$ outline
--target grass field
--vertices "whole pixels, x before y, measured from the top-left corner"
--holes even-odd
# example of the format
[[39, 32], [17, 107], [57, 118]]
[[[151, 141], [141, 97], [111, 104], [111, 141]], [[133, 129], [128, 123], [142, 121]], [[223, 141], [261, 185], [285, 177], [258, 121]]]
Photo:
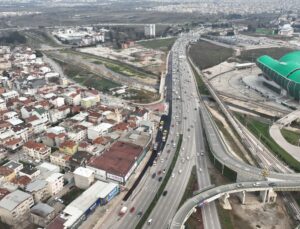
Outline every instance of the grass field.
[[202, 70], [216, 65], [226, 60], [233, 55], [233, 50], [229, 48], [227, 48], [213, 44], [212, 43], [200, 40], [196, 43], [190, 46], [189, 54], [191, 58], [197, 67]]
[[164, 51], [169, 51], [176, 40], [178, 38], [168, 38], [164, 39], [158, 39], [146, 41], [144, 41], [139, 42], [137, 43], [147, 48], [152, 49], [158, 49]]
[[291, 156], [272, 139], [269, 133], [269, 125], [265, 123], [259, 121], [248, 116], [246, 116], [236, 113], [236, 116], [240, 121], [243, 125], [247, 126], [248, 129], [272, 152], [288, 165], [297, 172], [300, 172], [300, 163], [295, 159]]
[[65, 53], [72, 55], [77, 55], [86, 60], [86, 61], [90, 61], [91, 63], [98, 64], [102, 64], [106, 66], [109, 69], [117, 73], [131, 77], [132, 76], [134, 76], [142, 78], [158, 78], [158, 76], [141, 68], [138, 68], [134, 66], [115, 60], [113, 60], [105, 58], [90, 54], [86, 53], [84, 53], [72, 50], [63, 50], [60, 52]]
[[263, 28], [257, 28], [255, 32], [255, 33], [259, 34], [268, 35], [273, 35], [273, 29]]
[[239, 57], [239, 59], [240, 59], [244, 61], [255, 62], [255, 60], [259, 57], [263, 55], [268, 55], [276, 59], [278, 59], [287, 53], [292, 51], [292, 49], [282, 47], [280, 48], [271, 48], [255, 49], [243, 51]]
[[281, 129], [281, 132], [283, 136], [289, 143], [297, 146], [299, 145], [300, 135], [299, 133], [285, 129]]
[[124, 99], [134, 101], [132, 102], [141, 103], [148, 103], [153, 102], [159, 99], [159, 94], [144, 90], [131, 89], [127, 90], [128, 94], [128, 96], [126, 97], [124, 97]]
[[92, 87], [100, 91], [104, 92], [108, 92], [110, 90], [109, 89], [121, 86], [121, 85], [110, 80], [104, 78], [99, 75], [96, 75], [85, 70], [75, 65], [67, 64], [57, 60], [54, 60], [60, 64], [65, 74], [71, 79], [78, 83], [87, 87]]

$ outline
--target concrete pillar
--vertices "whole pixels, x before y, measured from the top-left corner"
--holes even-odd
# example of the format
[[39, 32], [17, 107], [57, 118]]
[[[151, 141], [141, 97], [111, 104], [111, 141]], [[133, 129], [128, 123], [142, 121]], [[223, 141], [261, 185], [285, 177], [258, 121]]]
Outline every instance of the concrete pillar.
[[228, 210], [232, 210], [232, 208], [229, 201], [228, 202], [228, 198], [231, 196], [227, 193], [224, 195], [220, 198], [219, 197], [219, 201], [223, 208]]
[[274, 189], [270, 189], [268, 193], [267, 202], [268, 203], [275, 203], [276, 202], [277, 194], [277, 193], [272, 190]]
[[245, 204], [246, 200], [246, 191], [241, 191], [243, 192], [238, 192], [237, 195], [241, 202], [241, 204]]
[[266, 203], [268, 195], [269, 190], [264, 190], [266, 191], [260, 191], [260, 197], [262, 202], [265, 203]]

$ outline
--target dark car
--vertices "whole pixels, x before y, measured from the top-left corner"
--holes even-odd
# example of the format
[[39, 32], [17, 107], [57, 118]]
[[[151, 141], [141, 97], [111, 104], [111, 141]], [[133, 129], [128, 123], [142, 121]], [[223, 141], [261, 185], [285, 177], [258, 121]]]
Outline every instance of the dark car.
[[159, 177], [158, 181], [160, 181], [158, 182], [162, 181], [162, 177]]
[[165, 190], [162, 195], [165, 196], [166, 196], [168, 192], [169, 191]]
[[141, 217], [143, 213], [144, 212], [140, 211], [137, 213], [137, 216]]
[[270, 185], [268, 186], [274, 187], [272, 186], [276, 186], [276, 183], [272, 182], [268, 184]]
[[135, 211], [135, 207], [133, 207], [130, 209], [130, 213], [133, 213]]
[[152, 178], [155, 178], [156, 177], [156, 173], [153, 173], [152, 176]]

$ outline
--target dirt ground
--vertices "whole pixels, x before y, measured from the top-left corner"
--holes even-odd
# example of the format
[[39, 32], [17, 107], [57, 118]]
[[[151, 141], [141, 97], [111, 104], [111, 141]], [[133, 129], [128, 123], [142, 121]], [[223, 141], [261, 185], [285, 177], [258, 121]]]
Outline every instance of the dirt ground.
[[247, 193], [246, 200], [251, 197], [251, 204], [241, 205], [239, 199], [235, 196], [230, 197], [230, 202], [233, 209], [231, 212], [231, 217], [234, 228], [253, 229], [292, 229], [292, 222], [284, 206], [282, 199], [278, 195], [276, 204], [264, 204], [259, 201], [259, 197], [253, 193]]

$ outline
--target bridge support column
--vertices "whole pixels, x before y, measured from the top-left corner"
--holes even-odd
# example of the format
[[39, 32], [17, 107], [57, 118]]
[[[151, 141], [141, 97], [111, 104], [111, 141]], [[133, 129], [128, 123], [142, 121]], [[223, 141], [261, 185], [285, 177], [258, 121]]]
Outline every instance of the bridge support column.
[[267, 201], [268, 191], [269, 190], [264, 190], [266, 191], [260, 191], [260, 197], [262, 202], [265, 203]]
[[223, 208], [228, 210], [232, 210], [232, 208], [228, 200], [228, 199], [230, 196], [227, 192], [226, 194], [222, 196], [219, 200], [219, 201]]
[[277, 193], [272, 190], [274, 189], [268, 189], [270, 190], [261, 191], [260, 194], [261, 199], [263, 203], [272, 203], [276, 202], [277, 194]]
[[246, 192], [244, 191], [240, 192], [238, 192], [237, 195], [239, 198], [241, 202], [241, 204], [243, 204], [244, 205], [246, 201]]

